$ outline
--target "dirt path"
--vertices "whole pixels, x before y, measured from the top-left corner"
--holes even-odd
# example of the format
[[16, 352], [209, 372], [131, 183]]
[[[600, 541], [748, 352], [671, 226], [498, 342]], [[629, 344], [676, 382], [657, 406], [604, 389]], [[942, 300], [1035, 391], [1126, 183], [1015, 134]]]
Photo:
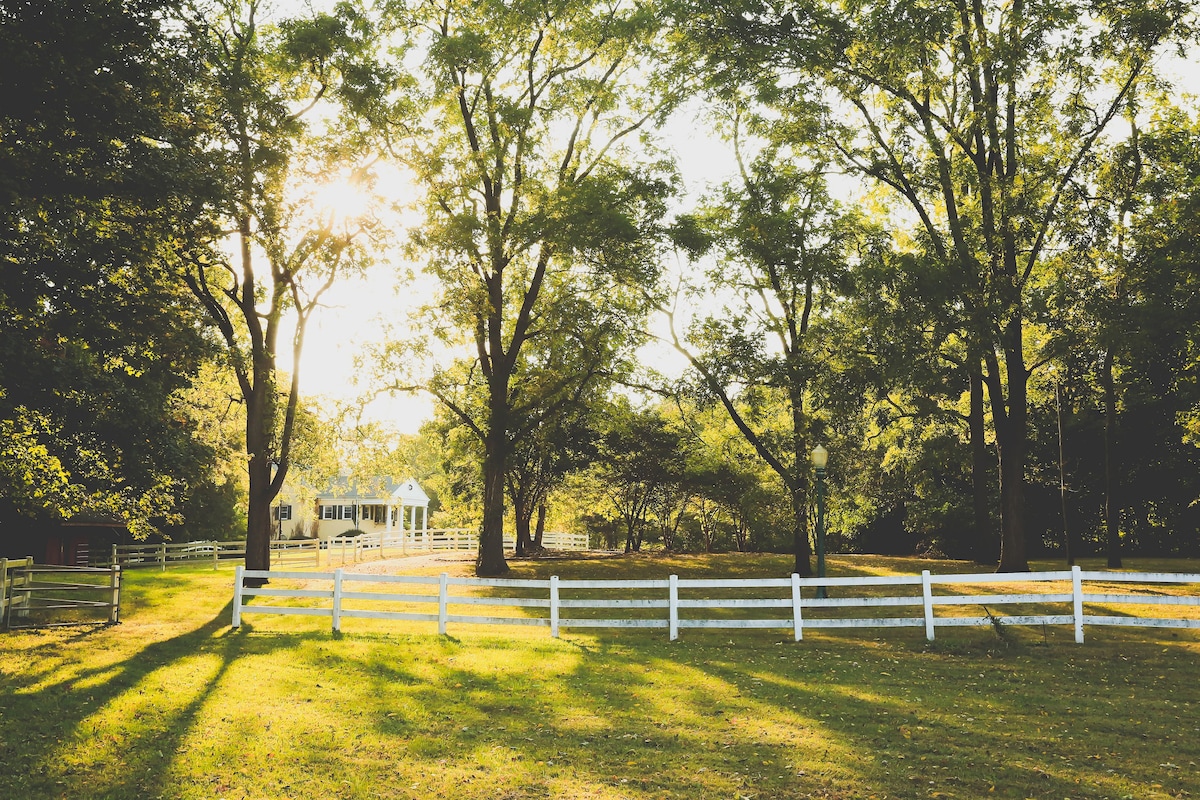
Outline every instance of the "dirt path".
[[345, 572], [364, 574], [400, 574], [408, 569], [446, 564], [469, 563], [475, 561], [476, 553], [472, 550], [438, 551], [354, 564], [347, 564], [344, 568]]
[[[375, 561], [346, 564], [344, 571], [362, 574], [402, 574], [405, 570], [447, 564], [474, 563], [477, 553], [473, 550], [450, 550], [421, 553]], [[586, 551], [545, 551], [538, 560], [590, 560], [619, 557], [623, 554], [616, 551], [590, 550]]]

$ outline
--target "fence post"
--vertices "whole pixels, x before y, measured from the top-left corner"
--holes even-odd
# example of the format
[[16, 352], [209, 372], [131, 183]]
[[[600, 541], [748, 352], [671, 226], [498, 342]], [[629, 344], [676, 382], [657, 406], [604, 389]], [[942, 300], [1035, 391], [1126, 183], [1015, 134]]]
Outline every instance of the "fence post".
[[213, 556], [212, 561], [213, 570], [216, 571], [219, 569], [219, 543], [215, 540], [211, 542]]
[[669, 632], [671, 641], [675, 641], [678, 637], [678, 576], [672, 573], [669, 577]]
[[801, 641], [803, 638], [803, 630], [800, 579], [798, 573], [791, 573], [791, 586], [793, 610], [794, 636], [794, 641]]
[[312, 543], [314, 558], [313, 566], [316, 568], [320, 567], [320, 539], [315, 539]]
[[119, 564], [118, 557], [118, 551], [117, 544], [114, 543], [111, 547], [112, 556], [111, 563], [114, 566]]
[[240, 564], [235, 567], [235, 581], [232, 614], [232, 628], [236, 629], [241, 626], [242, 594], [244, 566]]
[[[32, 589], [34, 583], [33, 572], [34, 560], [32, 556], [26, 556], [25, 560], [24, 575], [22, 586], [27, 588]], [[33, 595], [33, 591], [23, 592], [23, 599], [21, 603], [22, 609], [17, 616], [23, 618], [28, 618], [32, 604]]]
[[8, 593], [8, 558], [0, 558], [0, 627], [7, 627], [7, 610], [9, 606]]
[[120, 587], [121, 581], [121, 570], [120, 566], [114, 564], [111, 568], [110, 586], [111, 590], [111, 605], [109, 619], [109, 624], [115, 624], [119, 622]]
[[159, 558], [161, 566], [161, 570], [165, 572], [166, 563], [167, 557], [167, 546], [165, 541], [160, 545], [159, 554]]
[[342, 596], [343, 588], [342, 584], [343, 578], [343, 569], [339, 567], [334, 572], [333, 605], [332, 612], [332, 629], [335, 633], [340, 632], [341, 614]]
[[439, 614], [438, 629], [439, 635], [444, 635], [446, 632], [448, 613], [448, 573], [444, 572], [440, 574], [439, 585]]
[[933, 603], [930, 574], [930, 570], [923, 570], [921, 575], [926, 635], [928, 641], [933, 641], [935, 637], [934, 628], [934, 620]]
[[550, 581], [550, 618], [551, 636], [554, 638], [559, 638], [559, 595], [558, 576], [551, 576]]
[[1083, 600], [1081, 568], [1077, 565], [1072, 565], [1072, 574], [1073, 612], [1074, 617], [1075, 637], [1076, 643], [1081, 644], [1084, 642], [1083, 619]]

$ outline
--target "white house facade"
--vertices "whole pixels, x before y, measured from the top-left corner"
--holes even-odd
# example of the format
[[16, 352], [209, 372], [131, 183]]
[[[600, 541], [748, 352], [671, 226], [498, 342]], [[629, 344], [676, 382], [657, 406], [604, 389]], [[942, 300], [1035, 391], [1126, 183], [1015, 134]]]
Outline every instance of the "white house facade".
[[378, 477], [369, 479], [340, 478], [329, 487], [315, 496], [316, 534], [322, 540], [331, 539], [356, 529], [368, 533], [400, 531], [409, 532], [425, 532], [428, 528], [428, 507], [431, 500], [413, 477], [399, 482], [390, 477]]

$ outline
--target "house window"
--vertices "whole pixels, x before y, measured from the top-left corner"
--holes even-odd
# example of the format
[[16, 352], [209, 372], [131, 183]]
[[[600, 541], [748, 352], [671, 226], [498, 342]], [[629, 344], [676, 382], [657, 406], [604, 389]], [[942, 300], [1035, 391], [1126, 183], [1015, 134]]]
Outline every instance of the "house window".
[[292, 519], [292, 506], [289, 504], [279, 504], [273, 508], [273, 515], [275, 520], [280, 521], [288, 521]]
[[320, 511], [319, 518], [323, 520], [355, 520], [354, 505], [320, 505]]

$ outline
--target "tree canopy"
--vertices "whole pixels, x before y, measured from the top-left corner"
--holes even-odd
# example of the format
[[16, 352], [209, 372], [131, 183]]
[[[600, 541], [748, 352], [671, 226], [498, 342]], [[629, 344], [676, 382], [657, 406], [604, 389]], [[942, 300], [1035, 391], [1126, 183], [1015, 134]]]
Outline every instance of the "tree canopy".
[[[1195, 104], [1167, 81], [1166, 66], [1196, 45], [1195, 5], [1177, 0], [1098, 2], [702, 0], [412, 0], [271, 17], [258, 0], [144, 0], [73, 3], [0, 3], [0, 524], [15, 529], [89, 515], [124, 521], [139, 534], [246, 526], [251, 567], [269, 566], [270, 505], [288, 477], [408, 470], [430, 485], [444, 520], [480, 526], [479, 575], [506, 572], [505, 527], [516, 528], [517, 556], [536, 554], [544, 525], [576, 526], [612, 548], [790, 550], [801, 575], [811, 572], [814, 444], [830, 449], [830, 547], [968, 557], [1021, 571], [1033, 555], [1168, 553], [1200, 552], [1200, 268], [1195, 251], [1200, 125]], [[441, 407], [418, 437], [311, 407], [299, 393], [305, 335], [332, 287], [371, 263], [422, 273], [408, 340], [382, 343], [357, 369], [382, 390], [426, 391]], [[731, 176], [690, 195], [682, 190], [698, 166], [683, 142], [696, 135], [726, 148]], [[377, 215], [330, 207], [323, 186], [378, 194]], [[655, 338], [685, 357], [678, 374], [658, 375], [641, 362]], [[706, 130], [680, 131], [686, 111]]]
[[159, 2], [98, 2], [79, 9], [68, 3], [5, 4], [0, 10], [3, 40], [0, 86], [0, 261], [0, 424], [4, 431], [4, 466], [0, 484], [2, 525], [85, 516], [123, 522], [140, 535], [175, 524], [189, 496], [204, 483], [213, 453], [191, 437], [176, 397], [212, 352], [199, 317], [166, 266], [172, 247], [193, 219], [187, 208], [196, 177], [185, 155], [196, 134], [180, 105], [192, 73], [179, 52], [180, 42], [163, 27], [164, 4]]

